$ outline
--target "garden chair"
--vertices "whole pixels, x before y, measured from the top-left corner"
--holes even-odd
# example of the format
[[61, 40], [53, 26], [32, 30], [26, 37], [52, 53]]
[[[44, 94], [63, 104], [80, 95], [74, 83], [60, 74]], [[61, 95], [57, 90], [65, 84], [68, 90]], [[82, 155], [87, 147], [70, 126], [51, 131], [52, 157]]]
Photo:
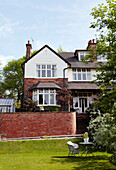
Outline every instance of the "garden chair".
[[76, 156], [74, 155], [78, 153], [79, 155], [79, 145], [71, 142], [72, 141], [68, 141], [67, 143], [69, 150], [69, 152], [68, 157], [72, 151], [72, 153], [74, 156]]

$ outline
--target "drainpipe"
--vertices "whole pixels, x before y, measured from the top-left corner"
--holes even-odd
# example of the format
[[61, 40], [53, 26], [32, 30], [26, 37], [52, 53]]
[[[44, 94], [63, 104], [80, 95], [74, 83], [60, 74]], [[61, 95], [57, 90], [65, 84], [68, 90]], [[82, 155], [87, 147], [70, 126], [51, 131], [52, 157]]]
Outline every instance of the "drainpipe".
[[63, 79], [64, 87], [66, 87], [65, 78], [65, 70], [69, 69], [70, 68], [72, 67], [70, 66], [63, 69]]

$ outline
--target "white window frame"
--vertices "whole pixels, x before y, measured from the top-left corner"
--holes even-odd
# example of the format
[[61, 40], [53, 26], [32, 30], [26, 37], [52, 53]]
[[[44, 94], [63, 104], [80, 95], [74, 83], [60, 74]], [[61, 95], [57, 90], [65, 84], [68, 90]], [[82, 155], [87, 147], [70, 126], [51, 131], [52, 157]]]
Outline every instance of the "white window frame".
[[[72, 75], [73, 81], [91, 81], [92, 79], [92, 74], [91, 69], [85, 68], [81, 69], [73, 68], [72, 71]], [[90, 77], [90, 78], [89, 79], [89, 77]]]
[[57, 76], [57, 65], [55, 64], [36, 64], [36, 77], [41, 78], [56, 78]]
[[[79, 52], [79, 61], [82, 61], [82, 59], [84, 57], [88, 55], [88, 53], [86, 52]], [[83, 55], [83, 56], [81, 59], [81, 55]], [[88, 61], [88, 60], [87, 59], [87, 61]]]
[[[33, 93], [33, 101], [36, 101], [38, 106], [56, 106], [56, 89], [36, 89], [38, 90], [34, 90]], [[45, 103], [45, 96], [47, 96], [48, 94], [48, 103]], [[41, 104], [39, 100], [40, 96], [40, 94], [43, 100], [43, 101]], [[54, 102], [53, 103], [51, 102], [52, 98], [53, 95], [53, 100]]]

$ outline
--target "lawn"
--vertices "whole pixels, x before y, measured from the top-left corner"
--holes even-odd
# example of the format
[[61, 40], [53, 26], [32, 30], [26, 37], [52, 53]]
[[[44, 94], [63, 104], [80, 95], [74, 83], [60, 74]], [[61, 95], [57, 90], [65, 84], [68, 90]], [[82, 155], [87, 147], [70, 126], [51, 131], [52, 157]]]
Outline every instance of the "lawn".
[[[88, 169], [89, 170], [95, 170], [99, 169], [100, 170], [104, 169], [103, 170], [107, 169], [108, 170], [112, 169], [112, 170], [116, 169], [116, 166], [112, 165], [109, 161], [110, 154], [103, 152], [94, 152], [94, 157], [90, 155], [89, 154], [86, 158], [85, 155], [81, 156], [76, 155], [76, 157], [70, 156], [71, 157], [66, 156], [68, 155], [68, 150], [67, 141], [69, 140], [62, 139], [58, 139], [56, 140], [41, 140], [21, 141], [14, 141], [10, 142], [6, 141], [4, 142], [0, 142], [0, 169], [3, 170], [27, 170], [25, 169], [34, 170], [34, 169], [41, 170], [77, 170], [79, 169], [84, 170]], [[73, 139], [72, 142], [79, 143], [80, 139]], [[80, 153], [82, 152], [82, 148], [80, 146]]]

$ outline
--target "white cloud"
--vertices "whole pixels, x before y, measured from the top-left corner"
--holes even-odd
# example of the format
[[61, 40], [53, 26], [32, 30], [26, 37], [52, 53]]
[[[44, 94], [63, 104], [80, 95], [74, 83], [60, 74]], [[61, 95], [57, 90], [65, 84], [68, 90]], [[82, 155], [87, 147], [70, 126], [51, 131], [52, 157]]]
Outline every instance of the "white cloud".
[[18, 22], [12, 22], [9, 18], [5, 17], [1, 12], [0, 15], [0, 37], [1, 35], [4, 36], [8, 33], [10, 33], [11, 34], [19, 24]]
[[0, 55], [0, 59], [1, 67], [2, 68], [6, 65], [7, 65], [8, 62], [16, 58], [13, 56], [6, 56]]

